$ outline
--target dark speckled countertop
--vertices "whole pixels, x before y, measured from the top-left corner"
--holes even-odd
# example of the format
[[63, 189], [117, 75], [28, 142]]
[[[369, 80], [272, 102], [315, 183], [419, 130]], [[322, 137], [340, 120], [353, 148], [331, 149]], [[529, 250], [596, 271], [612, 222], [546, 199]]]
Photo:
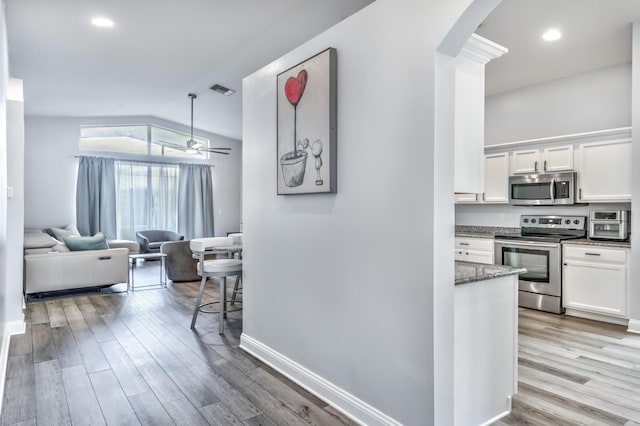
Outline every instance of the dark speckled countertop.
[[507, 266], [475, 263], [470, 262], [456, 261], [455, 264], [455, 285], [485, 280], [506, 276], [518, 274], [526, 272], [526, 268], [515, 268]]
[[475, 226], [464, 225], [455, 225], [455, 236], [458, 237], [489, 238], [494, 238], [496, 234], [501, 234], [520, 233], [520, 228], [504, 227]]

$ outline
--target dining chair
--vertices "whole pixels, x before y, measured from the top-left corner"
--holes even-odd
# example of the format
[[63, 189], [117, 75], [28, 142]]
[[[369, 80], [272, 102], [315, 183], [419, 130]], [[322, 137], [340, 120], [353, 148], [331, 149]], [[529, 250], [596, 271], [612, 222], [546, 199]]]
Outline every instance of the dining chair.
[[210, 237], [208, 238], [198, 238], [190, 240], [190, 246], [194, 257], [198, 259], [197, 270], [197, 274], [202, 277], [200, 287], [195, 306], [191, 324], [192, 330], [195, 326], [197, 316], [202, 306], [201, 304], [204, 291], [206, 284], [208, 278], [220, 278], [219, 295], [220, 293], [219, 301], [214, 303], [219, 303], [219, 334], [224, 334], [224, 321], [227, 312], [226, 305], [226, 276], [241, 276], [242, 270], [242, 260], [238, 258], [219, 258], [204, 260], [207, 254], [219, 253], [223, 252], [222, 248], [233, 245], [233, 238], [229, 237]]

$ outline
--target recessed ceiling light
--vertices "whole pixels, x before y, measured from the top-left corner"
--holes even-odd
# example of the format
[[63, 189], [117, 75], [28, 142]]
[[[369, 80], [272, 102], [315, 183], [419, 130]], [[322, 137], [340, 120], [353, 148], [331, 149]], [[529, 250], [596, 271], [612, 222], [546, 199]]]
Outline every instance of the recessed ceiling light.
[[113, 27], [114, 23], [111, 19], [103, 17], [93, 17], [91, 21], [92, 24], [98, 27]]
[[543, 40], [550, 42], [559, 40], [562, 36], [562, 34], [558, 29], [554, 28], [550, 28], [544, 32], [542, 36]]

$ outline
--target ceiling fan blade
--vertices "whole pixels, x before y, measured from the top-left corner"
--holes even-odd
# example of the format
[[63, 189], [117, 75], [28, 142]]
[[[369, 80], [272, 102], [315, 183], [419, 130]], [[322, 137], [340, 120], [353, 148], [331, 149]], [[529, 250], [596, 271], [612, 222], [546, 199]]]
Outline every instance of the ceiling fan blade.
[[209, 150], [205, 152], [207, 152], [217, 154], [229, 155], [229, 152], [221, 151]]
[[229, 151], [233, 150], [231, 148], [221, 147], [202, 147], [197, 149], [204, 151], [208, 151], [208, 152], [213, 150], [220, 151]]

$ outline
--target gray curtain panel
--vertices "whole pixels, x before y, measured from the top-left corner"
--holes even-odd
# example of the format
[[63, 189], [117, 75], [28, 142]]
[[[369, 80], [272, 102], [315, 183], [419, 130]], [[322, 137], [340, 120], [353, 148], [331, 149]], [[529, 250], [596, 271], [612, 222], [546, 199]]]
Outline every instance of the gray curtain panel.
[[214, 220], [212, 183], [212, 179], [210, 167], [206, 165], [194, 164], [179, 164], [178, 214], [178, 232], [185, 236], [186, 240], [203, 237], [214, 237]]
[[93, 235], [97, 232], [101, 232], [109, 239], [116, 239], [116, 202], [115, 187], [114, 160], [110, 158], [86, 157], [81, 157], [78, 171], [76, 201], [76, 215], [77, 227], [81, 235]]

